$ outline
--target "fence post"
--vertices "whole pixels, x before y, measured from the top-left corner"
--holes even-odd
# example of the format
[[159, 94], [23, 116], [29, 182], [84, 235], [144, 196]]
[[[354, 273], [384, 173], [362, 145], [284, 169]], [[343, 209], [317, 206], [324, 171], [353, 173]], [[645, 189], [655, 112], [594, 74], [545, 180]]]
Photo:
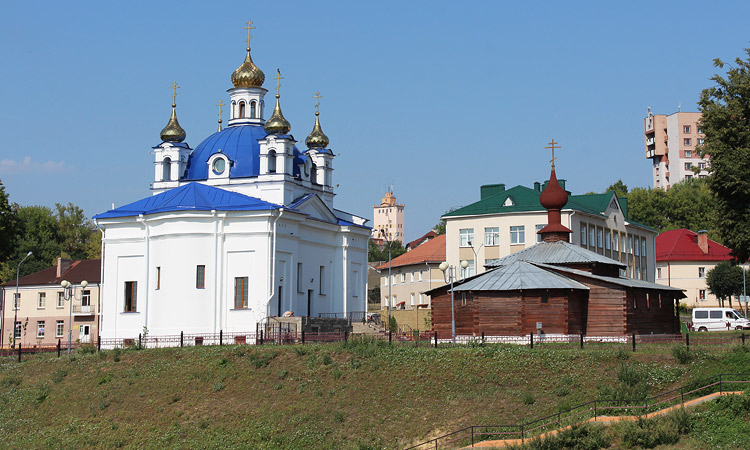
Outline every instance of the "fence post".
[[302, 344], [305, 344], [305, 332], [303, 329], [301, 332], [301, 340]]
[[681, 399], [681, 403], [684, 404], [684, 387], [680, 387]]
[[22, 345], [19, 341], [18, 352], [18, 361], [20, 364], [21, 360]]
[[184, 345], [184, 331], [181, 331], [180, 336], [180, 347], [183, 347]]
[[220, 330], [220, 337], [219, 335], [220, 341], [220, 346], [224, 345], [223, 344], [223, 330]]
[[741, 335], [742, 344], [744, 347], [745, 343], [745, 335], [743, 332]]
[[[481, 336], [481, 345], [484, 346], [485, 342], [485, 333], [486, 332], [482, 331]], [[473, 433], [473, 430], [472, 431]]]
[[[720, 394], [723, 393], [723, 385], [722, 374], [720, 374], [719, 377], [719, 386]], [[20, 350], [19, 352], [19, 363], [20, 361]]]
[[138, 340], [138, 348], [141, 349], [142, 347], [142, 335], [143, 334], [139, 333]]
[[345, 330], [344, 333], [344, 341], [347, 342], [348, 342], [348, 330]]
[[533, 349], [534, 345], [533, 337], [533, 333], [530, 333], [530, 348]]
[[[101, 337], [99, 333], [97, 336], [97, 350], [98, 352], [101, 351]], [[58, 349], [59, 347], [59, 342], [60, 340], [58, 338]]]
[[521, 431], [521, 435], [522, 445], [524, 442], [524, 425], [522, 424], [520, 425]]
[[60, 358], [61, 354], [61, 341], [62, 340], [58, 339], [57, 346], [57, 357]]
[[598, 401], [594, 400], [594, 421], [596, 421], [597, 415], [597, 402]]
[[260, 345], [263, 345], [263, 330], [261, 330], [260, 333]]
[[389, 330], [388, 335], [389, 344], [393, 343], [392, 342], [392, 332], [393, 331]]
[[688, 352], [690, 347], [689, 333], [686, 333], [686, 345]]
[[438, 333], [436, 330], [434, 333], [434, 346], [436, 350], [438, 347]]
[[636, 337], [634, 332], [632, 335], [632, 349], [634, 353], [636, 350]]
[[471, 445], [473, 448], [474, 444], [474, 426], [471, 426]]
[[584, 345], [584, 335], [582, 332], [580, 335], [580, 348], [583, 349]]

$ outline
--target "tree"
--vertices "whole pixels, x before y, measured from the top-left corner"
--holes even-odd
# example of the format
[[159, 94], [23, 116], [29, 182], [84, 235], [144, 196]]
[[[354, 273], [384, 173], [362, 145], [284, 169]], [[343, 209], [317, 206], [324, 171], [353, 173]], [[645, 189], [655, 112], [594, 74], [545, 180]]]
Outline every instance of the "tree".
[[[446, 220], [441, 218], [434, 228], [433, 229], [436, 233], [436, 235], [441, 235], [446, 233]], [[447, 210], [443, 215], [447, 214], [457, 209], [456, 207], [452, 207]]]
[[674, 229], [685, 228], [695, 231], [704, 230], [709, 230], [709, 238], [716, 240], [720, 240], [715, 231], [715, 219], [714, 196], [708, 187], [706, 180], [700, 179], [689, 179], [676, 184], [668, 191], [658, 188], [635, 188], [627, 194], [629, 219], [649, 226], [661, 232]]
[[43, 206], [15, 206], [18, 222], [18, 227], [14, 240], [15, 244], [12, 254], [0, 266], [0, 277], [4, 282], [15, 278], [17, 265], [26, 255], [30, 251], [34, 252], [32, 257], [28, 258], [21, 267], [20, 275], [22, 276], [39, 271], [56, 263], [56, 258], [61, 255], [62, 247], [60, 243], [58, 222], [50, 208]]
[[396, 240], [389, 242], [384, 240], [382, 246], [378, 245], [375, 240], [371, 239], [368, 245], [368, 261], [373, 262], [388, 261], [389, 254], [388, 250], [389, 244], [391, 249], [391, 260], [407, 252], [400, 240]]
[[[745, 49], [747, 60], [736, 58], [734, 66], [730, 65], [725, 78], [716, 73], [711, 79], [715, 85], [702, 91], [698, 104], [702, 115], [700, 127], [705, 136], [704, 144], [698, 147], [701, 156], [710, 155], [709, 186], [715, 195], [716, 219], [716, 226], [724, 244], [732, 249], [732, 255], [740, 261], [747, 261], [750, 254], [750, 49]], [[714, 66], [723, 69], [725, 64], [720, 59], [714, 59]]]
[[623, 197], [627, 196], [628, 192], [628, 186], [624, 184], [622, 180], [618, 178], [618, 181], [607, 188], [607, 192], [613, 191], [617, 197]]
[[740, 266], [732, 265], [727, 261], [723, 261], [718, 264], [706, 274], [706, 281], [709, 291], [719, 299], [721, 306], [724, 306], [724, 300], [729, 298], [729, 307], [732, 307], [731, 296], [736, 295], [741, 295], [743, 291], [743, 270]]
[[58, 224], [58, 234], [63, 253], [70, 258], [75, 260], [87, 258], [90, 253], [89, 244], [91, 240], [96, 238], [94, 234], [100, 235], [93, 222], [86, 217], [82, 209], [71, 203], [65, 206], [58, 203], [55, 205], [56, 209], [56, 217]]
[[14, 243], [14, 239], [17, 234], [18, 220], [15, 209], [9, 202], [9, 197], [2, 182], [0, 180], [0, 262], [4, 261], [11, 255]]

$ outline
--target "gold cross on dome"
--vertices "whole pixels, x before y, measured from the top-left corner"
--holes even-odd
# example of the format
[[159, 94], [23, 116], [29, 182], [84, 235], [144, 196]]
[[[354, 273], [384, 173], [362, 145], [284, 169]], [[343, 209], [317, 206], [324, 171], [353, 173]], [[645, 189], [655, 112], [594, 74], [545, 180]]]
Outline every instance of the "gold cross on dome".
[[247, 20], [249, 21], [245, 24], [248, 26], [242, 28], [248, 30], [247, 46], [249, 47], [250, 45], [250, 41], [252, 38], [251, 34], [251, 30], [255, 29], [257, 27], [252, 27], [253, 23], [251, 20]]
[[316, 99], [316, 114], [320, 113], [319, 112], [319, 106], [320, 104], [319, 99], [322, 98], [318, 90], [313, 97], [314, 98]]
[[223, 110], [222, 109], [222, 108], [224, 105], [223, 101], [221, 100], [220, 99], [216, 106], [220, 107], [219, 108], [219, 114], [218, 112], [219, 118], [221, 118]]
[[173, 88], [173, 104], [175, 103], [176, 95], [176, 91], [179, 87], [180, 88], [176, 82], [173, 82], [171, 88], [172, 90]]
[[559, 149], [562, 147], [558, 145], [560, 143], [556, 143], [552, 138], [552, 142], [548, 143], [551, 145], [549, 147], [545, 147], [545, 149], [551, 149], [552, 151], [552, 158], [550, 161], [552, 164], [552, 168], [556, 167], [555, 166], [555, 160], [557, 159], [554, 154], [555, 149]]
[[279, 95], [280, 81], [280, 80], [284, 78], [284, 77], [281, 76], [280, 69], [277, 68], [277, 75], [273, 78], [277, 81], [276, 90], [276, 94]]

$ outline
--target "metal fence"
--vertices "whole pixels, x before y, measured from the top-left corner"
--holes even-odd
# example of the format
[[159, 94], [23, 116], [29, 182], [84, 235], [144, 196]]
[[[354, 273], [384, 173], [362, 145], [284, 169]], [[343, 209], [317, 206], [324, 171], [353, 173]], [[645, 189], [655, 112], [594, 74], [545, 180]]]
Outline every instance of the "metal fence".
[[491, 440], [516, 440], [523, 442], [527, 439], [539, 436], [547, 432], [591, 420], [606, 420], [612, 416], [641, 416], [717, 392], [739, 391], [745, 389], [750, 383], [750, 374], [720, 374], [715, 376], [693, 382], [676, 389], [659, 394], [642, 400], [620, 401], [596, 400], [575, 406], [563, 411], [524, 423], [509, 425], [483, 425], [466, 427], [407, 448], [406, 450], [456, 449], [474, 445], [482, 441]]

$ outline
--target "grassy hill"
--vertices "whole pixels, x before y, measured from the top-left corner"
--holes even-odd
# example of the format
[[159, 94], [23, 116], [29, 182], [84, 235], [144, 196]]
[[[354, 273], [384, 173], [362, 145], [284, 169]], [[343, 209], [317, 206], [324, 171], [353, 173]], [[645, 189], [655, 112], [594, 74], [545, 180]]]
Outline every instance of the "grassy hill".
[[739, 346], [715, 354], [691, 350], [692, 360], [682, 365], [672, 354], [672, 347], [665, 346], [632, 353], [622, 346], [578, 348], [546, 346], [533, 348], [501, 345], [435, 348], [398, 345], [365, 340], [346, 343], [297, 346], [224, 346], [144, 350], [110, 351], [59, 358], [49, 355], [32, 356], [20, 364], [8, 357], [0, 360], [0, 448], [130, 448], [159, 449], [163, 448], [312, 449], [397, 449], [469, 425], [511, 424], [535, 418], [599, 397], [646, 396], [714, 374], [747, 372], [750, 368], [748, 348]]

